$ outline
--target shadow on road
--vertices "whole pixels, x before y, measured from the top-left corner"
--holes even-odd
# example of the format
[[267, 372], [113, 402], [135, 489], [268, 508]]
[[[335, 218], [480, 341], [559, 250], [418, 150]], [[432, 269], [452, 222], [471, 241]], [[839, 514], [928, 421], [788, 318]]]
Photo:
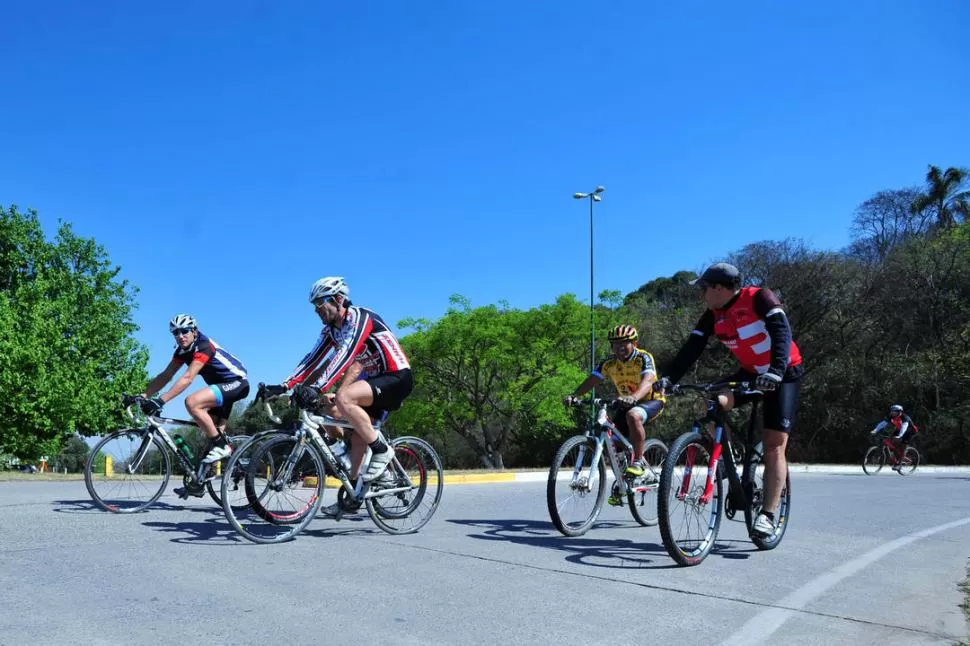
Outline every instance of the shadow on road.
[[[591, 537], [589, 533], [581, 537], [570, 538], [562, 536], [549, 521], [524, 520], [468, 520], [448, 519], [446, 522], [485, 529], [483, 533], [471, 533], [468, 537], [483, 540], [500, 541], [567, 552], [566, 560], [576, 564], [595, 567], [618, 569], [662, 569], [678, 567], [670, 558], [662, 544], [655, 542], [638, 542], [628, 539], [611, 539]], [[745, 559], [756, 549], [747, 541], [718, 540], [709, 558]], [[598, 523], [589, 531], [595, 533], [605, 529], [628, 526], [621, 523], [607, 521]], [[742, 544], [747, 549], [738, 549]]]

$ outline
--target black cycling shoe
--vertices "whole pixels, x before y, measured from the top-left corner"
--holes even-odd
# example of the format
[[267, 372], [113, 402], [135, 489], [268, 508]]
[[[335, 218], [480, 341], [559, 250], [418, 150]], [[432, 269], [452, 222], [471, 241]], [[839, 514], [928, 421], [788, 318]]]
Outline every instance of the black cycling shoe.
[[182, 499], [186, 499], [190, 496], [201, 498], [205, 495], [205, 490], [201, 487], [197, 488], [187, 486], [183, 487], [180, 487], [173, 490], [178, 497]]

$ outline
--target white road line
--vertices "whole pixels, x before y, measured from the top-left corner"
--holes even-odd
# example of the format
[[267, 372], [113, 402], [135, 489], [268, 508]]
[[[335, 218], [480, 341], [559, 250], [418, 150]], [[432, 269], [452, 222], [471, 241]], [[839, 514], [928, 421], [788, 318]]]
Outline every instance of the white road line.
[[721, 646], [749, 646], [761, 643], [779, 629], [789, 617], [822, 595], [839, 582], [892, 552], [904, 546], [926, 537], [970, 523], [970, 517], [910, 534], [875, 548], [853, 560], [843, 564], [814, 579], [781, 600], [777, 606], [763, 611], [745, 623], [739, 631], [723, 642]]

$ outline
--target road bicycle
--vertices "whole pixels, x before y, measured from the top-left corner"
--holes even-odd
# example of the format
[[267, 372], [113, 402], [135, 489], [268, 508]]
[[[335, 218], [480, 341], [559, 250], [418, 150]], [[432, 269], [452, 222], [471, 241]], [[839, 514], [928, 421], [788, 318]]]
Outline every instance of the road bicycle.
[[862, 462], [862, 468], [867, 475], [873, 475], [879, 472], [887, 464], [891, 465], [894, 470], [901, 475], [907, 475], [915, 471], [920, 462], [920, 452], [911, 444], [906, 446], [902, 451], [894, 445], [892, 437], [881, 434], [875, 439], [880, 440], [868, 448], [864, 455]]
[[[196, 491], [206, 490], [215, 502], [221, 506], [222, 461], [203, 465], [202, 460], [212, 446], [209, 439], [196, 458], [190, 446], [178, 435], [173, 436], [163, 427], [172, 425], [198, 427], [195, 421], [141, 414], [140, 405], [146, 400], [140, 396], [124, 395], [122, 404], [126, 416], [138, 426], [113, 432], [103, 438], [90, 452], [85, 467], [85, 482], [87, 490], [98, 507], [114, 513], [131, 513], [143, 510], [155, 503], [164, 492], [172, 472], [172, 454], [183, 473], [183, 486]], [[227, 436], [227, 441], [234, 450], [248, 442], [249, 436]]]
[[[401, 437], [387, 440], [382, 430], [384, 417], [372, 421], [379, 435], [394, 449], [395, 455], [385, 472], [373, 482], [365, 483], [362, 478], [351, 479], [349, 464], [338, 458], [320, 430], [325, 426], [353, 429], [348, 421], [300, 408], [298, 428], [292, 429], [272, 429], [254, 434], [248, 443], [233, 454], [225, 468], [232, 476], [222, 479], [223, 508], [230, 523], [240, 535], [256, 543], [277, 543], [291, 539], [301, 532], [318, 513], [327, 484], [337, 487], [337, 504], [344, 513], [356, 512], [363, 505], [376, 526], [391, 534], [415, 533], [430, 520], [439, 505], [443, 490], [443, 471], [440, 459], [431, 445], [417, 437]], [[273, 412], [264, 384], [260, 384], [254, 403], [262, 402], [274, 423], [281, 424]], [[365, 470], [372, 454], [368, 446], [361, 469]]]
[[[606, 499], [607, 485], [607, 464], [613, 477], [610, 498], [622, 506], [624, 498], [634, 519], [644, 527], [657, 524], [657, 494], [659, 474], [668, 451], [666, 445], [660, 440], [651, 438], [646, 441], [644, 454], [647, 464], [643, 476], [635, 477], [625, 474], [625, 470], [632, 462], [633, 446], [617, 429], [609, 417], [608, 410], [622, 405], [617, 402], [598, 398], [591, 401], [597, 410], [594, 420], [587, 428], [585, 434], [568, 438], [557, 451], [550, 469], [547, 484], [547, 505], [550, 516], [557, 529], [566, 536], [582, 536], [595, 523]], [[571, 404], [575, 408], [590, 407], [590, 401], [581, 401]]]
[[[714, 547], [720, 526], [722, 508], [727, 518], [732, 519], [738, 510], [742, 510], [750, 539], [760, 550], [771, 550], [779, 545], [788, 527], [791, 502], [790, 477], [786, 473], [786, 483], [781, 495], [781, 504], [775, 516], [776, 527], [773, 536], [764, 537], [753, 532], [753, 523], [762, 509], [764, 500], [763, 479], [763, 442], [755, 442], [757, 410], [760, 400], [754, 400], [746, 435], [743, 466], [736, 464], [731, 432], [716, 398], [719, 393], [730, 391], [737, 395], [759, 396], [764, 394], [747, 382], [722, 382], [707, 384], [683, 384], [673, 387], [671, 396], [700, 394], [705, 401], [703, 415], [694, 421], [692, 430], [680, 436], [672, 445], [661, 472], [659, 491], [659, 522], [663, 544], [672, 558], [683, 567], [700, 564]], [[724, 491], [723, 478], [728, 480], [727, 497]]]

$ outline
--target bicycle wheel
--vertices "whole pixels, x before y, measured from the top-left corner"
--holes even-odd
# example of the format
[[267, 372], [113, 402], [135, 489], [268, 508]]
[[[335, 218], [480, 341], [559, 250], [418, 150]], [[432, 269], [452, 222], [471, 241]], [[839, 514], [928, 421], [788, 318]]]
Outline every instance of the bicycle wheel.
[[[248, 504], [243, 505], [229, 495], [229, 480], [224, 480], [223, 508], [230, 523], [239, 534], [256, 543], [277, 543], [289, 540], [305, 528], [316, 515], [322, 500], [326, 483], [324, 461], [317, 448], [311, 444], [300, 444], [293, 435], [271, 435], [263, 441], [253, 441], [243, 447], [238, 455], [239, 461], [248, 460], [245, 464], [233, 464], [236, 454], [231, 458], [226, 470], [231, 473], [240, 468], [245, 474], [243, 490]], [[292, 464], [289, 478], [282, 479]]]
[[882, 446], [870, 446], [866, 452], [862, 461], [862, 468], [867, 475], [873, 475], [879, 472], [885, 464], [886, 458]]
[[417, 437], [401, 437], [390, 441], [396, 453], [385, 474], [371, 484], [370, 492], [378, 492], [382, 489], [407, 489], [367, 498], [365, 504], [369, 515], [376, 525], [386, 532], [393, 534], [406, 534], [416, 532], [428, 522], [437, 510], [443, 491], [443, 470], [439, 457], [431, 445]]
[[[213, 464], [210, 468], [214, 470], [216, 474], [210, 479], [206, 481], [206, 487], [210, 497], [214, 500], [217, 505], [222, 506], [222, 499], [221, 495], [222, 487], [222, 481], [228, 465], [228, 459]], [[236, 436], [229, 436], [227, 440], [234, 453], [239, 450], [252, 438], [242, 434]], [[237, 488], [241, 477], [232, 481]]]
[[644, 476], [634, 479], [630, 484], [630, 491], [628, 495], [628, 502], [631, 514], [638, 523], [643, 526], [652, 526], [658, 523], [658, 510], [657, 493], [659, 489], [659, 478], [668, 453], [668, 448], [662, 441], [655, 439], [648, 439], [644, 449], [644, 457], [647, 463]]
[[780, 506], [775, 516], [775, 533], [769, 537], [762, 537], [752, 532], [754, 522], [763, 507], [764, 499], [763, 479], [764, 467], [763, 455], [764, 451], [762, 442], [758, 442], [751, 450], [750, 460], [746, 463], [742, 478], [742, 483], [750, 504], [745, 510], [745, 521], [752, 541], [760, 550], [770, 550], [775, 548], [781, 541], [787, 529], [790, 514], [791, 498], [791, 490], [790, 473], [786, 473], [786, 482], [781, 494]]
[[912, 446], [907, 446], [902, 459], [900, 460], [897, 471], [901, 475], [907, 475], [913, 472], [918, 467], [920, 460], [920, 455], [917, 449]]
[[166, 488], [171, 472], [171, 461], [168, 451], [160, 438], [151, 434], [147, 429], [127, 429], [114, 432], [105, 437], [91, 451], [85, 464], [85, 481], [86, 487], [94, 502], [102, 509], [115, 513], [131, 513], [143, 510], [158, 500]]
[[597, 465], [591, 463], [597, 444], [595, 439], [582, 435], [568, 438], [556, 453], [549, 474], [547, 484], [547, 505], [551, 519], [558, 530], [566, 536], [582, 536], [594, 524], [602, 508], [606, 497], [606, 475], [605, 456], [601, 455]]
[[723, 501], [723, 479], [714, 476], [710, 501], [703, 501], [708, 475], [711, 469], [711, 448], [708, 440], [695, 430], [679, 437], [671, 447], [662, 469], [658, 494], [659, 525], [663, 543], [668, 553], [681, 566], [693, 566], [702, 562], [714, 546], [720, 526]]

